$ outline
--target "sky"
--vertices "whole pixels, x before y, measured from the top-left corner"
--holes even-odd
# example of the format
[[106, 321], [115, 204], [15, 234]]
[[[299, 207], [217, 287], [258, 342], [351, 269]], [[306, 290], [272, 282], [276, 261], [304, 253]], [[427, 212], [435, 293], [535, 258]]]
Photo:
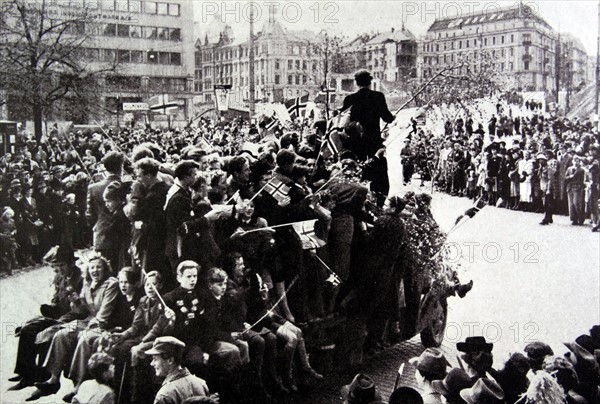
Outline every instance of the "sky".
[[[265, 22], [274, 17], [287, 29], [298, 30], [305, 29], [318, 32], [324, 29], [333, 34], [352, 37], [361, 33], [383, 32], [392, 28], [400, 29], [403, 25], [417, 36], [424, 35], [434, 20], [459, 14], [467, 16], [475, 12], [488, 11], [517, 4], [519, 0], [481, 1], [454, 1], [450, 0], [432, 1], [395, 1], [369, 0], [365, 1], [345, 0], [256, 0], [253, 7], [249, 1], [193, 0], [197, 34], [203, 38], [206, 32], [212, 33], [217, 32], [223, 21], [231, 26], [236, 37], [248, 36], [250, 11], [254, 9], [255, 30], [259, 30]], [[579, 38], [585, 46], [588, 55], [595, 55], [597, 51], [598, 23], [598, 0], [572, 0], [568, 1], [546, 0], [529, 1], [522, 0], [523, 4], [527, 5], [550, 24], [554, 29], [570, 33]]]

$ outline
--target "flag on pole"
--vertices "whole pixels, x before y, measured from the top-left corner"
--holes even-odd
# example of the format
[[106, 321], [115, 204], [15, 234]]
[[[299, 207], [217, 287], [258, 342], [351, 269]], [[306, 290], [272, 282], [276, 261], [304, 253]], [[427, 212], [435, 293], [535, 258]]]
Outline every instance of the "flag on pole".
[[178, 100], [171, 100], [168, 94], [162, 94], [155, 96], [151, 97], [148, 102], [150, 111], [158, 112], [163, 114], [167, 114], [177, 110], [182, 106], [182, 101]]
[[292, 120], [293, 119], [304, 115], [304, 111], [306, 110], [309, 96], [307, 93], [306, 95], [289, 100], [285, 102], [285, 106]]
[[346, 127], [350, 122], [351, 107], [337, 115], [331, 118], [328, 122], [325, 140], [325, 147], [323, 150], [325, 154], [329, 154], [335, 158], [343, 149], [343, 145], [341, 140], [341, 136], [344, 132]]
[[326, 243], [322, 240], [317, 237], [315, 230], [315, 223], [317, 222], [317, 218], [313, 220], [310, 220], [292, 224], [293, 228], [300, 237], [302, 244], [302, 248], [305, 250], [315, 249], [323, 247]]
[[283, 207], [288, 205], [291, 201], [289, 194], [291, 188], [283, 183], [283, 182], [277, 179], [273, 179], [267, 183], [264, 188], [267, 193], [277, 200], [278, 204]]
[[281, 122], [275, 111], [274, 111], [271, 116], [267, 116], [264, 120], [265, 128], [269, 131], [274, 130], [277, 126], [281, 126]]

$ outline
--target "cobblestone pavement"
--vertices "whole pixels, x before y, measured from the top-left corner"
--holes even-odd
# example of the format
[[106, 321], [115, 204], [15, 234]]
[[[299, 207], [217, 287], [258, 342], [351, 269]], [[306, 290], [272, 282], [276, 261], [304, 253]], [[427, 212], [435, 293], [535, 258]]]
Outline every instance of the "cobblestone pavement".
[[[416, 384], [414, 367], [407, 362], [413, 357], [419, 356], [425, 349], [418, 335], [411, 339], [395, 345], [376, 355], [365, 359], [360, 371], [372, 377], [376, 383], [384, 401], [388, 398], [394, 390], [395, 386], [408, 386], [419, 390]], [[327, 375], [323, 383], [306, 392], [294, 402], [303, 403], [341, 403], [340, 389], [345, 385], [350, 383], [355, 374], [350, 372], [346, 374], [335, 374]], [[445, 341], [440, 348], [453, 366], [459, 366], [456, 359], [457, 351], [454, 344]], [[403, 375], [398, 379], [398, 370], [404, 362]]]

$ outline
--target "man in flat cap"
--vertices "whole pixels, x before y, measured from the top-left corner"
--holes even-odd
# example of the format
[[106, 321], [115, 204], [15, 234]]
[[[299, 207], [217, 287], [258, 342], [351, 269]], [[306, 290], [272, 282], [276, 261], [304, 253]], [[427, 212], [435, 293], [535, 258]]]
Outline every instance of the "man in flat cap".
[[360, 88], [357, 92], [346, 97], [343, 104], [342, 111], [351, 107], [351, 121], [360, 123], [362, 127], [363, 133], [361, 147], [356, 150], [351, 150], [362, 159], [369, 157], [374, 157], [377, 151], [383, 147], [383, 141], [381, 137], [380, 120], [381, 119], [388, 123], [394, 122], [395, 117], [389, 110], [383, 93], [371, 90], [370, 87], [372, 81], [372, 77], [370, 73], [366, 71], [361, 71], [355, 74], [356, 85]]
[[152, 360], [151, 364], [155, 371], [157, 376], [164, 377], [163, 383], [154, 400], [154, 404], [174, 404], [183, 402], [187, 398], [202, 396], [209, 396], [209, 391], [206, 382], [202, 379], [191, 374], [187, 368], [181, 366], [182, 358], [185, 347], [185, 343], [171, 336], [165, 336], [156, 338], [151, 349], [144, 353], [152, 356]]

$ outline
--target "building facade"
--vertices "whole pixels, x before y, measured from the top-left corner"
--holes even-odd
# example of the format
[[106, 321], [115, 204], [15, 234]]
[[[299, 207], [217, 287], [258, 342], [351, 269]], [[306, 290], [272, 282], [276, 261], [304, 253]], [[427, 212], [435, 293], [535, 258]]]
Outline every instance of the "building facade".
[[[87, 57], [91, 60], [106, 61], [118, 59], [118, 73], [109, 75], [105, 79], [105, 96], [106, 110], [115, 111], [115, 119], [121, 123], [138, 122], [143, 119], [161, 126], [168, 122], [185, 122], [193, 117], [193, 89], [194, 68], [193, 3], [185, 0], [145, 1], [133, 0], [123, 1], [103, 0], [98, 2], [99, 7], [103, 7], [100, 14], [101, 20], [97, 27], [97, 36], [87, 43]], [[148, 103], [150, 107], [166, 103], [177, 104], [177, 107], [152, 111], [121, 111], [123, 103], [138, 102]]]
[[[255, 102], [280, 102], [309, 93], [313, 97], [322, 85], [324, 74], [316, 36], [312, 32], [284, 30], [277, 21], [269, 21], [263, 27], [261, 31], [255, 34], [254, 47]], [[230, 85], [229, 96], [229, 106], [234, 109], [247, 111], [249, 107], [250, 81], [249, 55], [250, 43], [249, 38], [233, 39], [229, 28], [224, 28], [217, 41], [211, 42], [207, 37], [198, 39], [196, 43], [195, 89], [200, 96], [201, 103], [208, 104], [214, 101], [214, 85]]]
[[371, 72], [372, 76], [376, 79], [384, 81], [396, 82], [404, 78], [416, 78], [417, 42], [415, 36], [403, 26], [401, 30], [395, 30], [393, 27], [390, 31], [378, 34], [372, 38], [363, 46], [366, 64], [366, 69]]
[[556, 87], [555, 76], [556, 72], [555, 57], [557, 42], [557, 35], [552, 27], [543, 19], [526, 6], [519, 4], [515, 6], [501, 9], [492, 8], [485, 12], [436, 20], [428, 30], [425, 36], [420, 42], [420, 52], [417, 70], [419, 78], [427, 79], [443, 68], [460, 64], [465, 68], [476, 69], [483, 63], [490, 64], [490, 68], [511, 79], [520, 91], [554, 91]]
[[561, 33], [560, 40], [560, 46], [562, 50], [561, 55], [563, 62], [560, 67], [565, 70], [565, 83], [562, 84], [563, 89], [567, 84], [573, 88], [581, 88], [587, 84], [587, 53], [581, 41], [577, 38], [570, 34]]
[[[57, 22], [63, 21], [70, 27], [63, 35], [65, 42], [72, 43], [73, 37], [78, 40], [76, 52], [78, 68], [86, 72], [97, 72], [100, 76], [98, 89], [89, 90], [99, 94], [100, 100], [84, 115], [77, 115], [66, 108], [52, 111], [53, 119], [85, 123], [100, 121], [111, 124], [131, 124], [141, 122], [160, 122], [187, 121], [192, 115], [193, 77], [194, 72], [193, 3], [185, 0], [162, 0], [158, 1], [136, 0], [71, 0], [63, 2], [47, 2], [40, 9], [43, 17]], [[165, 100], [177, 105], [167, 110], [143, 111], [143, 106], [134, 111], [123, 111], [123, 102], [157, 104]], [[57, 28], [48, 37], [54, 42], [52, 35], [60, 35]], [[71, 96], [67, 93], [64, 98], [69, 101]], [[58, 68], [55, 73], [60, 76], [62, 72]]]

